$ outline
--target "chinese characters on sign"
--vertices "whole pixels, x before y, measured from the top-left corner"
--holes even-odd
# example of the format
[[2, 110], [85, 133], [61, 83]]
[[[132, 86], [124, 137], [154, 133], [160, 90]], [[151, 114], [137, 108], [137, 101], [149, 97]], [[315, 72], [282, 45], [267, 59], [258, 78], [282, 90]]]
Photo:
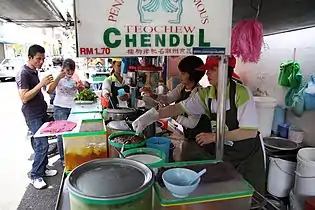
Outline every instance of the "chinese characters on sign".
[[138, 49], [128, 49], [126, 53], [126, 54], [130, 56], [137, 55], [158, 55], [172, 54], [181, 55], [191, 54], [191, 48], [160, 48], [156, 49], [152, 48], [144, 48], [146, 49], [140, 48], [136, 48]]
[[188, 55], [196, 53], [211, 52], [214, 47], [217, 52], [228, 54], [230, 53], [230, 42], [232, 19], [232, 0], [190, 0], [192, 1], [181, 0], [93, 0], [93, 4], [88, 0], [76, 0], [75, 8], [77, 16], [77, 36], [79, 56], [110, 57], [121, 57], [138, 55], [153, 56], [166, 55], [164, 56], [183, 55]]

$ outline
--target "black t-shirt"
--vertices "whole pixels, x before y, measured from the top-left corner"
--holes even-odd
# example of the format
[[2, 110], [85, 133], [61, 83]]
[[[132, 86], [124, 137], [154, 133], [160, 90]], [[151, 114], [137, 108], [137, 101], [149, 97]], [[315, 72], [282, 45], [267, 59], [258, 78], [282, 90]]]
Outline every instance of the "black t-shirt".
[[[43, 117], [46, 116], [47, 109], [47, 105], [44, 99], [44, 97], [41, 91], [35, 95], [35, 97], [26, 103], [22, 105], [22, 111], [26, 120], [30, 120]], [[34, 88], [40, 81], [39, 82], [38, 71], [36, 70], [31, 69], [26, 65], [24, 65], [21, 70], [16, 77], [16, 82], [19, 90], [22, 89], [26, 89], [30, 90]]]

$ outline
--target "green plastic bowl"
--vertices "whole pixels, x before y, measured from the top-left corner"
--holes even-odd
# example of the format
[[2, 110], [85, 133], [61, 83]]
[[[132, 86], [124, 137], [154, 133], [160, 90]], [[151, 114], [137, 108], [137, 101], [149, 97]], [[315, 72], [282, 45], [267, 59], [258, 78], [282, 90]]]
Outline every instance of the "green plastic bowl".
[[[123, 152], [123, 155], [127, 158], [134, 155], [142, 155], [140, 154], [147, 155], [152, 155], [162, 159], [156, 162], [150, 163], [146, 163], [146, 161], [142, 161], [138, 160], [137, 161], [141, 162], [146, 165], [150, 167], [157, 167], [166, 162], [166, 154], [162, 151], [156, 149], [150, 148], [134, 148], [136, 149], [131, 149]], [[135, 160], [137, 159], [130, 158], [130, 159]], [[147, 158], [146, 160], [148, 160]]]

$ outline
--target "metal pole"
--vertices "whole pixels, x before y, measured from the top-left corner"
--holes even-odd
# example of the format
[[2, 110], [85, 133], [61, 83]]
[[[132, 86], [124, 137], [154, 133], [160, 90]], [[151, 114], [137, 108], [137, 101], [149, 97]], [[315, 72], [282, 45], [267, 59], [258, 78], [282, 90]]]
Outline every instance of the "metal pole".
[[218, 160], [222, 160], [224, 152], [225, 130], [226, 107], [226, 94], [227, 86], [228, 64], [228, 56], [220, 56], [220, 60], [218, 70], [218, 77], [217, 98], [218, 102], [217, 115], [217, 125], [216, 130], [217, 128], [216, 137], [216, 159]]

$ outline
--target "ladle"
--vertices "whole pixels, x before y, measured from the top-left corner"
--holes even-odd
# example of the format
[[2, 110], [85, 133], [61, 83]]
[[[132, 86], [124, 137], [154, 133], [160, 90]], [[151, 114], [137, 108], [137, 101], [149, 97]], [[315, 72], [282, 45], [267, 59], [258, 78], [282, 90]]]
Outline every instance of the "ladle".
[[197, 176], [192, 179], [193, 180], [188, 181], [188, 185], [191, 185], [195, 183], [198, 179], [199, 178], [206, 173], [207, 170], [205, 169], [202, 170], [196, 175]]
[[125, 156], [115, 147], [114, 146], [114, 150], [119, 154], [120, 158], [125, 158]]

